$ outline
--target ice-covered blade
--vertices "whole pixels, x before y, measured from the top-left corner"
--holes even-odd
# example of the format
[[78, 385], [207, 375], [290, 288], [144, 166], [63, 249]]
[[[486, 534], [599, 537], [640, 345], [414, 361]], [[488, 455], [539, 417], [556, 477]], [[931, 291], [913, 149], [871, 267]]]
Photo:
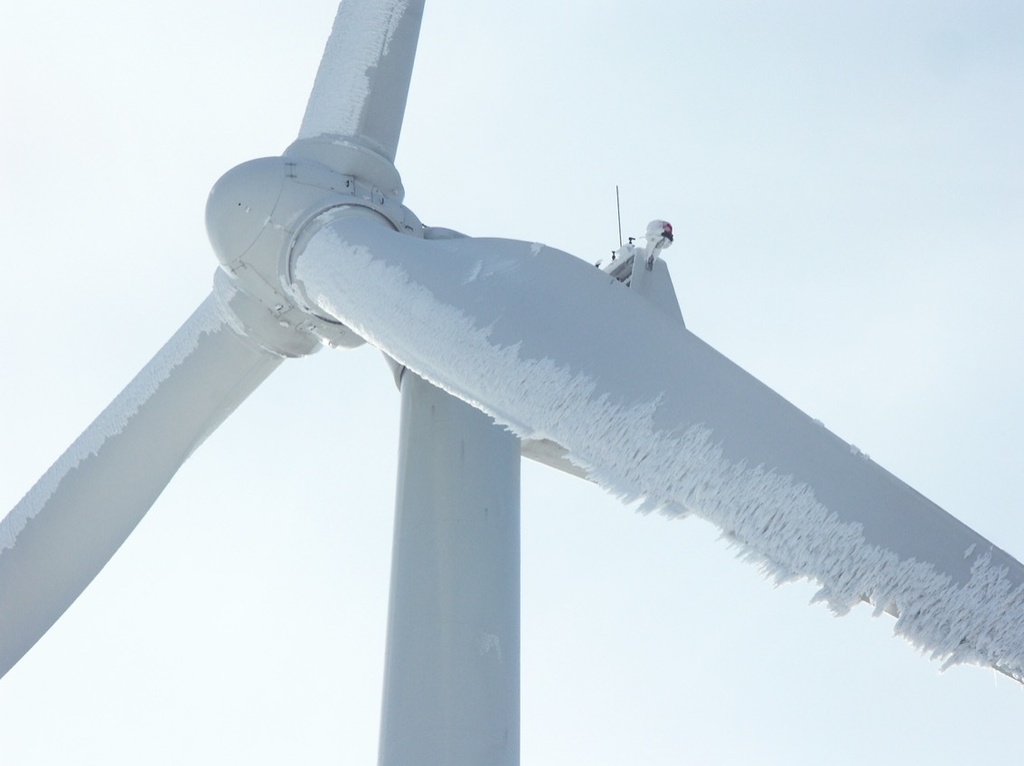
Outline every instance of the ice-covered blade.
[[600, 269], [540, 244], [488, 239], [420, 240], [394, 233], [369, 221], [348, 218], [326, 223], [297, 260], [294, 274], [307, 298], [425, 378], [484, 410], [525, 439], [547, 439], [564, 448], [589, 477], [619, 496], [671, 514], [694, 513], [712, 521], [777, 579], [807, 578], [821, 585], [821, 598], [840, 614], [864, 599], [898, 616], [896, 631], [941, 660], [990, 665], [1019, 679], [1024, 675], [1024, 566], [847, 444]]
[[55, 463], [0, 524], [0, 676], [4, 675], [45, 633], [94, 578], [129, 535], [191, 452], [274, 370], [283, 358], [260, 348], [233, 331], [216, 297], [208, 298], [154, 358]]
[[394, 161], [404, 114], [423, 10], [423, 0], [345, 0], [340, 5], [315, 81], [298, 137], [299, 141], [347, 141], [368, 149], [390, 162]]

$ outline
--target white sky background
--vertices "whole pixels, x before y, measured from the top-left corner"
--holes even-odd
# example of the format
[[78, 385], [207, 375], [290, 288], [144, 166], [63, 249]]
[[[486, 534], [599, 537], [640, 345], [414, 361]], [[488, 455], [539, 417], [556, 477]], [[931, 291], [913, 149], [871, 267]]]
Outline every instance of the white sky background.
[[[613, 186], [621, 185], [624, 233], [640, 235], [651, 217], [673, 221], [678, 240], [667, 255], [689, 328], [909, 483], [1020, 559], [1024, 554], [1024, 491], [1021, 486], [1024, 370], [1024, 8], [1015, 2], [703, 3], [655, 1], [490, 3], [429, 0], [398, 160], [410, 207], [426, 222], [477, 234], [538, 240], [596, 261], [617, 244]], [[376, 756], [397, 438], [397, 392], [379, 355], [367, 348], [287, 362], [187, 463], [127, 543], [52, 631], [0, 682], [0, 763], [374, 763]], [[8, 4], [0, 14], [0, 219], [5, 289], [0, 315], [0, 514], [10, 508], [206, 296], [215, 264], [202, 224], [206, 194], [221, 173], [245, 159], [279, 153], [295, 136], [336, 7], [332, 0], [290, 3], [182, 2], [158, 5], [115, 2]], [[809, 764], [1013, 762], [1020, 759], [1024, 690], [989, 671], [961, 667], [941, 674], [864, 607], [842, 619], [808, 603], [815, 588], [802, 584], [773, 588], [701, 522], [638, 516], [592, 486], [529, 463], [523, 465], [523, 764]]]

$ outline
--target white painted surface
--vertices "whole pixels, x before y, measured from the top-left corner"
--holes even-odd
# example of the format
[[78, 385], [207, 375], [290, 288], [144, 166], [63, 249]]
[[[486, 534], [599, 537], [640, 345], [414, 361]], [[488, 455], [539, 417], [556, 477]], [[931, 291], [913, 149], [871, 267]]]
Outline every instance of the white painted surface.
[[518, 439], [483, 414], [406, 371], [402, 379], [402, 417], [399, 449], [398, 482], [383, 696], [379, 763], [383, 766], [426, 764], [515, 766], [519, 763], [520, 697], [520, 449]]

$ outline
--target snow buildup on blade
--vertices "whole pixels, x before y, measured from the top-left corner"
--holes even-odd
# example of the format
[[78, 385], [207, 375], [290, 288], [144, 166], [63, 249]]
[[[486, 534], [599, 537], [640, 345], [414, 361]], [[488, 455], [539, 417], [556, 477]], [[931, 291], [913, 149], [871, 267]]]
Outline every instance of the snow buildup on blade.
[[201, 336], [217, 332], [227, 327], [227, 316], [217, 299], [211, 295], [150, 362], [72, 444], [0, 523], [0, 553], [14, 547], [18, 536], [30, 520], [40, 512], [68, 474], [89, 457], [96, 454], [108, 439], [120, 433], [138, 411], [175, 369], [198, 348]]
[[389, 51], [392, 39], [408, 6], [408, 0], [392, 0], [392, 2], [342, 2], [340, 6], [317, 73], [298, 137], [304, 139], [328, 135], [357, 136], [371, 85], [371, 73]]
[[522, 438], [550, 439], [568, 449], [572, 461], [587, 471], [589, 478], [627, 502], [640, 501], [642, 511], [660, 510], [671, 517], [692, 513], [718, 526], [726, 538], [777, 583], [806, 578], [821, 585], [815, 600], [825, 602], [838, 615], [865, 601], [898, 616], [895, 632], [945, 664], [970, 663], [992, 666], [1019, 680], [1024, 679], [1024, 585], [1017, 585], [985, 555], [975, 558], [969, 581], [958, 585], [928, 562], [900, 558], [895, 552], [866, 541], [860, 524], [844, 522], [818, 500], [810, 486], [765, 468], [727, 460], [709, 428], [696, 424], [672, 433], [655, 425], [659, 399], [620, 405], [598, 390], [596, 380], [547, 359], [522, 358], [519, 344], [500, 346], [490, 341], [491, 332], [458, 309], [438, 300], [430, 290], [411, 281], [403, 268], [373, 257], [369, 248], [348, 242], [328, 227], [313, 238], [296, 264], [295, 276], [318, 306], [427, 380], [484, 411]]

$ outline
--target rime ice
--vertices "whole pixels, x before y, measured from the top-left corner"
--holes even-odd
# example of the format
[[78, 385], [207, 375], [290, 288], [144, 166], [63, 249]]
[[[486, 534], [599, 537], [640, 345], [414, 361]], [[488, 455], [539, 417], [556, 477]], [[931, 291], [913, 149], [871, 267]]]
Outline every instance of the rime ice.
[[201, 335], [222, 330], [226, 324], [226, 314], [212, 297], [203, 304], [194, 317], [195, 321], [188, 323], [162, 348], [160, 352], [76, 440], [0, 523], [0, 556], [5, 549], [13, 548], [18, 535], [29, 521], [37, 514], [70, 471], [91, 455], [95, 455], [109, 438], [118, 434], [175, 368], [196, 349]]
[[898, 616], [895, 632], [942, 662], [988, 664], [1020, 680], [1024, 674], [1024, 567], [827, 430], [599, 270], [561, 252], [521, 242], [467, 239], [428, 242], [387, 232], [373, 224], [349, 221], [329, 222], [297, 260], [295, 276], [313, 302], [429, 381], [478, 407], [523, 438], [547, 438], [563, 446], [590, 478], [621, 498], [670, 515], [693, 513], [712, 522], [770, 577], [778, 581], [805, 578], [820, 585], [818, 598], [840, 615], [864, 600]]

